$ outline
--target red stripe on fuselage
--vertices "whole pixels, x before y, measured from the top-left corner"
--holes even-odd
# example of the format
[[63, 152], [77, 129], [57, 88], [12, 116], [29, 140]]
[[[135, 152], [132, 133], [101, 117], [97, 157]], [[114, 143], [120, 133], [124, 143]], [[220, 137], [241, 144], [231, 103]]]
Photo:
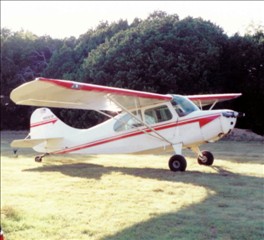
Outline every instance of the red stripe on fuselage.
[[54, 123], [59, 119], [48, 119], [50, 120], [45, 120], [40, 122], [34, 123], [33, 122], [30, 126], [31, 128], [40, 126], [45, 125], [51, 123], [55, 124]]
[[212, 115], [214, 116], [209, 116], [205, 118], [200, 119], [199, 121], [200, 127], [206, 126], [205, 125], [219, 117], [219, 115]]
[[[100, 145], [119, 140], [140, 135], [151, 132], [153, 132], [149, 129], [146, 128], [138, 130], [128, 133], [117, 136], [112, 137], [98, 140], [93, 142], [80, 145], [75, 147], [69, 148], [52, 153], [55, 154], [61, 154], [68, 153], [96, 146]], [[174, 123], [166, 124], [164, 124], [154, 127], [155, 130], [158, 131], [166, 129], [184, 125], [193, 123], [197, 122], [200, 126], [201, 127], [205, 125], [214, 120], [220, 116], [220, 114], [215, 115], [214, 113], [214, 115], [210, 115], [205, 117], [198, 117], [186, 120], [179, 121]]]

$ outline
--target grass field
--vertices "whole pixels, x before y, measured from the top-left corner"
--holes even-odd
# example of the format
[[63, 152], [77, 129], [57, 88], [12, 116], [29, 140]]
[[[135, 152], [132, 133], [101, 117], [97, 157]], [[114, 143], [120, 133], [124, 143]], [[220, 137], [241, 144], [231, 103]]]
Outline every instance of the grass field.
[[243, 142], [221, 141], [217, 143], [205, 145], [202, 149], [209, 149], [214, 153], [216, 160], [214, 166], [210, 167], [199, 166], [191, 153], [187, 151], [188, 162], [187, 171], [183, 173], [173, 173], [168, 170], [167, 162], [170, 155], [118, 155], [76, 156], [68, 155], [44, 158], [44, 162], [39, 164], [34, 162], [35, 153], [30, 150], [19, 151], [17, 157], [13, 155], [12, 150], [9, 146], [11, 140], [25, 136], [25, 132], [1, 132], [1, 223], [7, 240], [40, 240], [44, 239], [55, 240], [68, 239], [75, 240], [90, 239], [94, 240], [135, 239], [167, 240], [176, 239], [222, 239], [257, 240], [264, 239], [264, 196], [263, 181], [264, 169], [263, 165], [264, 159], [263, 143], [255, 142]]

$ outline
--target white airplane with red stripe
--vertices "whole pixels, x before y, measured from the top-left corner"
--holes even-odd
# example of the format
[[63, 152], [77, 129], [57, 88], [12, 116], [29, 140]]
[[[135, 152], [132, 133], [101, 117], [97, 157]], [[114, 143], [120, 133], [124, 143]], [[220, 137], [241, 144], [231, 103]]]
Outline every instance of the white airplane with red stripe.
[[[166, 95], [97, 85], [56, 79], [39, 78], [15, 88], [11, 93], [11, 99], [17, 104], [42, 107], [35, 110], [31, 116], [30, 123], [30, 131], [26, 139], [15, 140], [10, 144], [14, 148], [32, 148], [41, 155], [36, 156], [35, 161], [40, 162], [44, 156], [56, 154], [95, 154], [158, 153], [174, 152], [169, 161], [169, 167], [171, 171], [185, 171], [188, 163], [182, 153], [182, 148], [189, 148], [197, 155], [198, 163], [202, 165], [213, 165], [214, 155], [208, 151], [201, 151], [199, 147], [204, 143], [215, 142], [231, 132], [235, 126], [237, 118], [242, 114], [231, 110], [212, 110], [213, 106], [218, 102], [234, 99], [240, 96], [240, 93], [195, 95], [186, 96], [170, 94]], [[88, 129], [77, 129], [64, 124], [48, 107], [94, 110], [109, 117], [109, 120]], [[213, 105], [209, 110], [201, 110], [205, 105]], [[106, 111], [116, 112], [116, 116], [108, 115]]]

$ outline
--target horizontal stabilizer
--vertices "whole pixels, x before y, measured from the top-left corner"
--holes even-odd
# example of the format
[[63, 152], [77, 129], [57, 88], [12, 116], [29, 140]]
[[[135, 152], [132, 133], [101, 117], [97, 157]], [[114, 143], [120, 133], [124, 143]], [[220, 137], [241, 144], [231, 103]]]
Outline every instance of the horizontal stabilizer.
[[50, 144], [55, 146], [56, 145], [60, 144], [62, 142], [63, 138], [44, 138], [40, 139], [21, 139], [12, 141], [11, 146], [11, 147], [16, 148], [32, 148], [42, 143]]

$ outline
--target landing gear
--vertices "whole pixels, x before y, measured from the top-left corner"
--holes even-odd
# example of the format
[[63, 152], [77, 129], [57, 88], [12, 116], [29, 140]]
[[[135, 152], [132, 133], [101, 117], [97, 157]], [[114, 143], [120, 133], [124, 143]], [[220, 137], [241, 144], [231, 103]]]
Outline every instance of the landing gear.
[[169, 162], [169, 166], [170, 170], [174, 172], [179, 171], [185, 171], [186, 167], [187, 167], [187, 163], [185, 158], [181, 155], [175, 154], [177, 155], [174, 155], [170, 158]]
[[36, 156], [35, 158], [35, 162], [42, 162], [42, 156]]
[[202, 156], [200, 155], [199, 155], [197, 160], [200, 165], [212, 166], [210, 165], [212, 165], [214, 161], [214, 157], [212, 153], [208, 151], [205, 151], [201, 152]]
[[191, 148], [193, 152], [197, 154], [197, 160], [200, 165], [212, 166], [210, 165], [212, 165], [214, 161], [214, 157], [212, 153], [208, 151], [200, 151], [199, 147], [197, 146]]
[[[170, 170], [174, 172], [181, 171], [185, 171], [187, 166], [187, 162], [185, 158], [181, 154], [181, 146], [179, 145], [175, 145], [174, 148], [176, 153], [179, 153], [177, 154], [172, 156], [169, 161], [169, 166]], [[201, 152], [198, 146], [191, 147], [191, 149], [194, 153], [196, 153], [198, 157], [197, 160], [200, 165], [212, 166], [210, 165], [212, 165], [214, 161], [214, 157], [212, 153], [208, 151], [203, 151]]]
[[50, 154], [46, 153], [45, 154], [36, 156], [35, 158], [35, 162], [42, 162], [43, 157], [47, 156], [48, 155]]

